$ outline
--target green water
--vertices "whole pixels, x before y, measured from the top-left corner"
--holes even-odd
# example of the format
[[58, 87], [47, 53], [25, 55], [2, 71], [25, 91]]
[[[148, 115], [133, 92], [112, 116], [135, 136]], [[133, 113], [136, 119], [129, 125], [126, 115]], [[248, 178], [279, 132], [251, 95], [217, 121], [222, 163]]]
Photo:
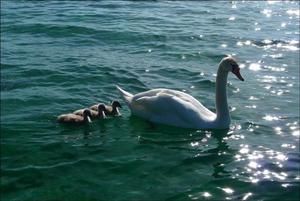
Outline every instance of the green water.
[[[300, 183], [299, 124], [299, 1], [281, 2], [236, 2], [126, 1], [62, 1], [1, 1], [1, 200], [173, 200], [298, 200]], [[246, 81], [242, 82], [230, 74], [227, 90], [232, 122], [230, 130], [192, 130], [153, 124], [131, 115], [114, 86], [116, 84], [133, 93], [161, 87], [185, 91], [199, 100], [214, 112], [215, 82], [218, 63], [227, 54], [235, 56], [241, 67], [241, 72]], [[89, 106], [98, 102], [107, 103], [115, 99], [121, 100], [123, 116], [94, 122], [87, 126], [59, 126], [55, 120], [58, 115]]]

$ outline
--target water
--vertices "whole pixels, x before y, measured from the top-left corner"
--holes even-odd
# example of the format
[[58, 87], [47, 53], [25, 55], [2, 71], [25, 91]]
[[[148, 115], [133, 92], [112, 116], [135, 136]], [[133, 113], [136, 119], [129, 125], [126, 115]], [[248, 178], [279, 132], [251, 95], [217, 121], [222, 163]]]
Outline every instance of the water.
[[[205, 200], [295, 200], [299, 198], [300, 165], [299, 142], [299, 1], [280, 2], [199, 2], [91, 1], [87, 2], [2, 1], [1, 7], [1, 200]], [[59, 126], [55, 121], [57, 115], [86, 107], [98, 102], [107, 102], [121, 98], [115, 88], [115, 83], [133, 93], [160, 87], [182, 90], [194, 96], [210, 109], [214, 110], [215, 77], [219, 61], [227, 54], [235, 56], [241, 67], [241, 72], [246, 81], [242, 82], [230, 74], [227, 90], [232, 120], [231, 129], [218, 131], [181, 129], [160, 125], [151, 125], [142, 119], [131, 116], [127, 106], [121, 110], [123, 116], [100, 121], [94, 121], [90, 126], [78, 127]]]

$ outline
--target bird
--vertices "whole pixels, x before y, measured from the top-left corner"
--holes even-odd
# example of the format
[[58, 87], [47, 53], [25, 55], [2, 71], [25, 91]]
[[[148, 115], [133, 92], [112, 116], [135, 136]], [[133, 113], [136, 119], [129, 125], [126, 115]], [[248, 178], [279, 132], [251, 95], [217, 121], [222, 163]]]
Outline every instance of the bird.
[[83, 124], [90, 123], [91, 121], [91, 119], [90, 119], [92, 115], [90, 110], [89, 109], [85, 109], [83, 112], [83, 116], [77, 115], [72, 113], [68, 114], [63, 114], [57, 117], [57, 121], [58, 123], [71, 124]]
[[[104, 110], [106, 115], [113, 116], [119, 116], [121, 115], [118, 108], [122, 108], [122, 107], [119, 101], [113, 100], [115, 101], [112, 101], [111, 105], [103, 105], [105, 106], [105, 110]], [[97, 108], [99, 104], [94, 104], [96, 105], [91, 106], [90, 109], [93, 110], [97, 110]]]
[[133, 115], [141, 117], [151, 122], [186, 128], [199, 129], [228, 129], [231, 121], [227, 101], [227, 94], [226, 89], [228, 73], [231, 72], [242, 81], [244, 81], [244, 79], [240, 73], [240, 69], [238, 63], [233, 57], [229, 56], [222, 59], [218, 68], [216, 80], [216, 93], [215, 97], [216, 113], [212, 112], [192, 96], [181, 91], [163, 88], [153, 89], [143, 92], [134, 95], [124, 90], [117, 85], [115, 86], [120, 93]]
[[[97, 110], [92, 110], [92, 109], [90, 110], [91, 114], [91, 118], [94, 119], [98, 118], [102, 119], [106, 118], [106, 117], [105, 113], [106, 109], [104, 104], [98, 104], [96, 108], [95, 109]], [[75, 111], [72, 113], [78, 115], [83, 116], [85, 109], [80, 109]]]

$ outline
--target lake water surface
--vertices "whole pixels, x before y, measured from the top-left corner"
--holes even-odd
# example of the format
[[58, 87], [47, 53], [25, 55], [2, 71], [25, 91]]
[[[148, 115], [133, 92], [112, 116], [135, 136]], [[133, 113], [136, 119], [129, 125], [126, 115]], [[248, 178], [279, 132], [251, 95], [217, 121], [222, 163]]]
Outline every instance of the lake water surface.
[[[200, 2], [162, 1], [155, 2], [139, 1], [1, 1], [1, 200], [167, 200], [299, 200], [300, 175], [299, 132], [299, 1], [280, 2], [250, 1], [225, 2], [211, 1]], [[142, 119], [132, 116], [115, 88], [115, 83], [133, 93], [160, 87], [182, 90], [194, 96], [214, 112], [215, 81], [218, 64], [223, 57], [229, 54], [238, 59], [245, 82], [241, 82], [234, 75], [229, 75], [228, 94], [232, 123], [230, 130], [191, 130], [159, 125], [151, 125]], [[123, 105], [122, 116], [94, 122], [87, 127], [66, 127], [57, 124], [55, 120], [58, 115], [101, 102], [107, 103], [114, 99], [119, 99]]]

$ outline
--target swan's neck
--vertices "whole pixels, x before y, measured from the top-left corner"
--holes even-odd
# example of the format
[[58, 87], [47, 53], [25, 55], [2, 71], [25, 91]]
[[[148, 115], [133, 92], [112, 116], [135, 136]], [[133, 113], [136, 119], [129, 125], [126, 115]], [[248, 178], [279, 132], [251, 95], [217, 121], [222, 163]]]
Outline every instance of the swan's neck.
[[230, 122], [230, 118], [228, 106], [227, 101], [227, 94], [226, 89], [228, 73], [221, 68], [219, 68], [218, 71], [216, 81], [216, 101], [215, 99], [216, 105], [216, 115], [217, 113], [216, 121], [217, 121], [224, 124], [229, 124]]

